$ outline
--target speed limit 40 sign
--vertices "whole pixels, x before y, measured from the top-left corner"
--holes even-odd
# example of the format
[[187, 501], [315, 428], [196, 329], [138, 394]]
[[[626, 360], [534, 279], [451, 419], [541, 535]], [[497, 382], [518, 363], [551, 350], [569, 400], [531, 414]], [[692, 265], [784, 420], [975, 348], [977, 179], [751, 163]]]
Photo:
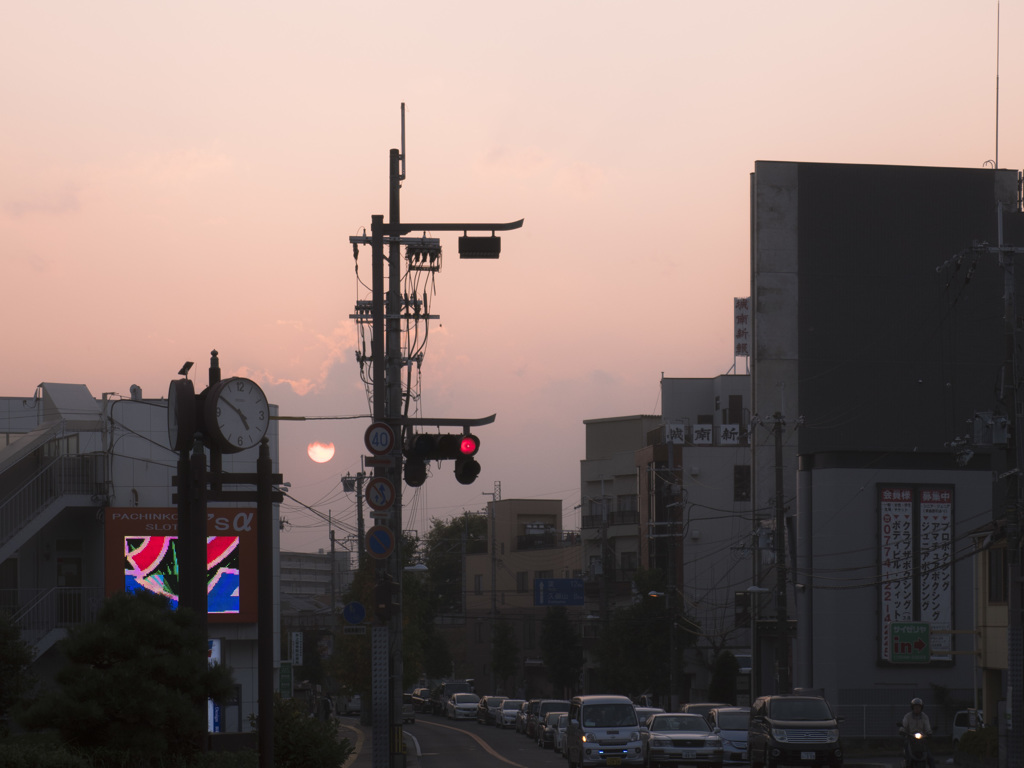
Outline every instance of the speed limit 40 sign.
[[374, 422], [367, 429], [364, 438], [364, 442], [368, 451], [377, 456], [385, 455], [391, 452], [395, 444], [395, 434], [391, 426], [383, 422]]

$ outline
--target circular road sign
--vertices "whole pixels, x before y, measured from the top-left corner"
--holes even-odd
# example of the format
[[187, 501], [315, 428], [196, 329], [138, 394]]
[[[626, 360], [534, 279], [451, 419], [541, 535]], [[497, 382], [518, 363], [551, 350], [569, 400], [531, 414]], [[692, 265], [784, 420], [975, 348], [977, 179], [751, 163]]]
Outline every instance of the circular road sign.
[[346, 621], [351, 624], [362, 624], [366, 617], [366, 611], [364, 606], [361, 602], [353, 601], [346, 604], [343, 609], [343, 616]]
[[391, 452], [395, 443], [395, 434], [391, 426], [383, 422], [374, 422], [367, 428], [364, 438], [364, 442], [368, 450], [375, 455], [383, 455]]
[[365, 497], [370, 507], [376, 511], [381, 511], [389, 508], [393, 503], [395, 499], [395, 489], [393, 483], [385, 477], [378, 476], [370, 479], [366, 486], [365, 493]]
[[377, 525], [370, 528], [366, 533], [365, 540], [366, 550], [368, 555], [376, 559], [383, 559], [389, 556], [393, 552], [395, 545], [395, 539], [390, 529], [385, 526]]

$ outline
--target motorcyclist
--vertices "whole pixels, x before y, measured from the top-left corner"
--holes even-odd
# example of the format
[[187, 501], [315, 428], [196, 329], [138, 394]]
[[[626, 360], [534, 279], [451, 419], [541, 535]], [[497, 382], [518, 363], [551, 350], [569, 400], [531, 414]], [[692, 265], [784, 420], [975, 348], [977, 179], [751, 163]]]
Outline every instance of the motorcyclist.
[[[912, 734], [920, 733], [927, 737], [933, 735], [929, 717], [924, 712], [924, 702], [920, 697], [914, 697], [911, 702], [911, 710], [903, 716], [900, 726], [900, 733], [907, 737], [905, 756], [909, 765], [911, 744], [910, 739]], [[930, 752], [926, 752], [929, 768], [934, 768], [934, 762]]]

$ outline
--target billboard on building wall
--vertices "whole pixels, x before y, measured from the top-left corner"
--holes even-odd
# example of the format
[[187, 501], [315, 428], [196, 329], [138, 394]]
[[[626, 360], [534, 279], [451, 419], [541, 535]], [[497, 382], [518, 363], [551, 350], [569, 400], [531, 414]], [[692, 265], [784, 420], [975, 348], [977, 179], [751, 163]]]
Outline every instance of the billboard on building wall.
[[[177, 607], [179, 590], [177, 519], [177, 508], [107, 508], [105, 514], [105, 584], [107, 594], [144, 589], [165, 596]], [[208, 509], [207, 564], [208, 619], [212, 622], [255, 622], [257, 618], [256, 571], [256, 514], [254, 509], [230, 508]]]
[[923, 622], [929, 624], [931, 661], [949, 661], [952, 657], [952, 581], [953, 487], [945, 486], [884, 484], [878, 487], [879, 533], [880, 659], [892, 662], [892, 623]]

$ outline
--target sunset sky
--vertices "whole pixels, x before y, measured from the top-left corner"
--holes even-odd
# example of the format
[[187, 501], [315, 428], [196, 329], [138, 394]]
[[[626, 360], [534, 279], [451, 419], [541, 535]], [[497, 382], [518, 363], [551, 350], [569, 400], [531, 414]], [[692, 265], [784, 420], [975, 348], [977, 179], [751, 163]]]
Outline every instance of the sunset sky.
[[[585, 419], [660, 412], [660, 377], [714, 377], [732, 368], [732, 299], [749, 294], [749, 176], [757, 160], [977, 167], [996, 159], [996, 0], [645, 2], [216, 2], [0, 2], [0, 244], [6, 281], [0, 395], [31, 395], [41, 381], [85, 383], [95, 396], [140, 385], [146, 397], [162, 397], [184, 360], [193, 360], [201, 389], [212, 348], [219, 350], [225, 375], [247, 375], [259, 381], [282, 415], [365, 417], [369, 407], [355, 361], [356, 329], [349, 315], [366, 292], [358, 286], [349, 236], [368, 231], [372, 214], [387, 214], [389, 149], [401, 146], [400, 104], [406, 104], [407, 175], [401, 197], [404, 221], [526, 221], [523, 229], [505, 234], [499, 261], [459, 261], [455, 236], [439, 233], [446, 252], [430, 310], [436, 314], [421, 372], [424, 416], [498, 418], [480, 431], [482, 472], [476, 484], [461, 487], [445, 466], [406, 502], [405, 527], [426, 530], [431, 519], [482, 509], [498, 481], [503, 498], [561, 499], [567, 528], [578, 527]], [[339, 478], [359, 470], [367, 418], [282, 422], [281, 469], [295, 498], [340, 520], [339, 537], [354, 529], [354, 498], [342, 492]], [[1023, 166], [1024, 0], [1002, 1], [998, 166]], [[305, 551], [330, 546], [325, 523], [291, 504], [282, 548]], [[312, 440], [336, 445], [334, 459], [317, 465], [305, 453]], [[370, 281], [369, 248], [359, 253], [359, 278]]]

